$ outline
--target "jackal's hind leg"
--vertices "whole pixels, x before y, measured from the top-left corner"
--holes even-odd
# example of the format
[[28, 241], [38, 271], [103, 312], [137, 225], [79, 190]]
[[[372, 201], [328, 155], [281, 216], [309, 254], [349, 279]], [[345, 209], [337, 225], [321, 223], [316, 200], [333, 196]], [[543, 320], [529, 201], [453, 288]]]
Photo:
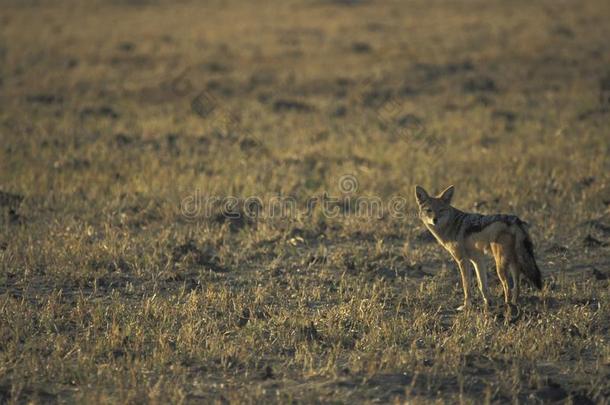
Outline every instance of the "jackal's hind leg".
[[501, 244], [493, 243], [491, 245], [492, 252], [495, 260], [496, 268], [497, 273], [504, 293], [504, 300], [507, 305], [510, 301], [510, 292], [508, 278], [508, 264], [503, 255]]
[[510, 266], [511, 273], [513, 284], [511, 295], [511, 303], [515, 306], [517, 303], [520, 291], [520, 275], [519, 266], [515, 261], [511, 261]]

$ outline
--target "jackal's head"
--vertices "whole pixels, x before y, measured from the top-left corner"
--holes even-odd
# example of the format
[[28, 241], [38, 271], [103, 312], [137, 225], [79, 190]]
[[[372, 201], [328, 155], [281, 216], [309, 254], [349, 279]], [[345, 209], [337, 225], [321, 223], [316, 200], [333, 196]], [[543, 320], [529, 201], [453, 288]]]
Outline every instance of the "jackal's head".
[[452, 213], [450, 204], [454, 191], [454, 186], [450, 186], [436, 197], [432, 197], [420, 186], [415, 186], [415, 195], [419, 208], [419, 216], [425, 224], [438, 228], [445, 226], [451, 218], [451, 213]]

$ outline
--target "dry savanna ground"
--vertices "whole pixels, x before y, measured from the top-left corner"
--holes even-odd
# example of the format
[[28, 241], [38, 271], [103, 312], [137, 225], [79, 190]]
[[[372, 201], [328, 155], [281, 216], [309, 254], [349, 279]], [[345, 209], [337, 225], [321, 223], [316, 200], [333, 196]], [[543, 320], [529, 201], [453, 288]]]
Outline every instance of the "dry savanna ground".
[[[606, 1], [436, 0], [374, 1], [341, 0], [231, 1], [146, 0], [74, 1], [1, 0], [0, 13], [0, 403], [199, 403], [321, 402], [608, 403], [610, 394], [610, 162], [610, 3]], [[472, 212], [517, 214], [529, 223], [544, 281], [542, 292], [524, 287], [519, 312], [506, 312], [500, 305], [457, 313], [462, 297], [458, 273], [449, 257], [424, 231], [415, 215], [414, 184], [436, 191], [455, 183], [455, 206]], [[492, 290], [500, 302], [500, 286], [490, 263]]]

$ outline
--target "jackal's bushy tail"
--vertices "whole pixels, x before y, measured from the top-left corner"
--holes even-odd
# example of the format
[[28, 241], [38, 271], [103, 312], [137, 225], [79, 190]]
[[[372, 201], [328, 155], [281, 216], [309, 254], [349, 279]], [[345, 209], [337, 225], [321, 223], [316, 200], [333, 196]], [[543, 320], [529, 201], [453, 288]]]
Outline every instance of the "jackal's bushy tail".
[[541, 273], [539, 269], [534, 256], [533, 245], [526, 228], [526, 224], [520, 220], [518, 226], [519, 230], [515, 241], [516, 243], [516, 247], [517, 259], [521, 269], [521, 271], [538, 289], [542, 289]]

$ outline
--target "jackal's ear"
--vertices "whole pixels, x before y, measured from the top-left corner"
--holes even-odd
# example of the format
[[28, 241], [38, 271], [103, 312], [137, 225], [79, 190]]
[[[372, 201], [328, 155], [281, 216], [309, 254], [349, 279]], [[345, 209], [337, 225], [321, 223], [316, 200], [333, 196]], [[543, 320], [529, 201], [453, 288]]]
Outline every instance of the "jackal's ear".
[[415, 193], [416, 201], [420, 204], [421, 204], [426, 201], [429, 197], [428, 193], [421, 186], [417, 185], [415, 188]]
[[444, 202], [448, 204], [451, 202], [454, 192], [454, 186], [452, 185], [448, 187], [437, 197], [440, 199]]

